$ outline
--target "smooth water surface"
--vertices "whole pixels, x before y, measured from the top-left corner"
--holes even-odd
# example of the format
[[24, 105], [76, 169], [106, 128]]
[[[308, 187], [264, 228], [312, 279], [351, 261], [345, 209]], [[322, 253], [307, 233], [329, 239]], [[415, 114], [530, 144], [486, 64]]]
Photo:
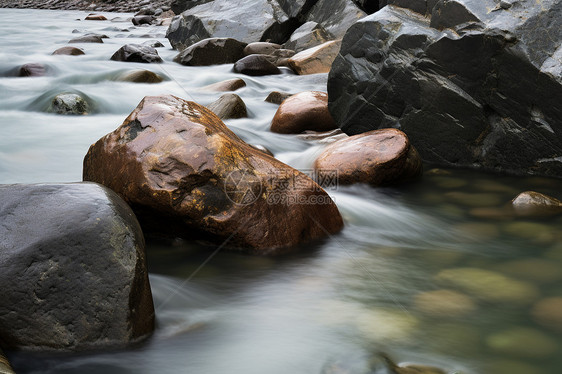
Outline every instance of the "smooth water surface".
[[[501, 177], [476, 172], [429, 169], [419, 183], [395, 188], [375, 188], [359, 185], [329, 190], [347, 224], [342, 232], [319, 243], [308, 245], [295, 253], [276, 257], [255, 257], [220, 251], [187, 241], [148, 241], [147, 251], [158, 325], [154, 336], [140, 347], [123, 351], [64, 356], [8, 352], [17, 373], [160, 373], [242, 373], [247, 374], [386, 373], [379, 355], [381, 351], [400, 361], [439, 366], [449, 373], [482, 374], [558, 374], [562, 365], [562, 310], [550, 307], [548, 315], [537, 313], [562, 294], [562, 217], [515, 217], [504, 207], [520, 192], [531, 189], [562, 198], [562, 181], [552, 179]], [[81, 12], [0, 9], [0, 183], [72, 182], [81, 180], [82, 160], [90, 144], [117, 127], [146, 95], [172, 94], [206, 105], [221, 95], [199, 90], [204, 85], [236, 77], [229, 64], [195, 69], [171, 62], [176, 53], [164, 37], [165, 27], [134, 27], [125, 19], [115, 22], [81, 21], [87, 13]], [[269, 133], [268, 125], [277, 107], [263, 101], [270, 91], [326, 90], [326, 74], [299, 77], [288, 73], [280, 76], [243, 77], [248, 86], [236, 92], [247, 104], [251, 118], [227, 121], [228, 126], [246, 141], [268, 147], [281, 160], [302, 170], [308, 169], [325, 144], [307, 142], [295, 136]], [[44, 112], [49, 100], [55, 93], [79, 89], [96, 103], [95, 113], [83, 116], [62, 116]], [[157, 38], [167, 47], [158, 49], [165, 64], [140, 64], [109, 61], [109, 57], [123, 44], [143, 42]], [[51, 56], [52, 52], [85, 31], [109, 35], [103, 44], [81, 44], [86, 56]], [[112, 80], [125, 70], [147, 68], [167, 78], [161, 84], [134, 84]], [[9, 72], [25, 63], [41, 62], [50, 66], [50, 76], [35, 78], [9, 77]]]

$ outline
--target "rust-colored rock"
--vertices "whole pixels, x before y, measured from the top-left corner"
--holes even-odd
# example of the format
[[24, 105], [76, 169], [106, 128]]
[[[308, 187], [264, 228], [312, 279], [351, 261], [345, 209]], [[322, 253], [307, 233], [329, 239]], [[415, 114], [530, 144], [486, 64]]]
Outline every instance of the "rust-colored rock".
[[70, 55], [74, 56], [81, 55], [85, 55], [85, 53], [82, 49], [75, 47], [70, 46], [67, 46], [59, 48], [52, 53], [52, 55]]
[[84, 160], [84, 180], [101, 183], [117, 192], [128, 202], [136, 213], [145, 231], [163, 233], [194, 239], [204, 239], [253, 253], [267, 253], [274, 249], [297, 245], [338, 231], [344, 226], [338, 209], [326, 192], [307, 176], [245, 143], [226, 127], [219, 118], [204, 106], [168, 95], [156, 97], [145, 97], [120, 127], [91, 146]]
[[336, 40], [334, 41], [330, 41], [309, 49], [300, 52], [288, 59], [288, 66], [298, 74], [301, 75], [323, 73], [330, 72], [332, 64], [336, 57], [341, 47], [341, 40]]
[[318, 91], [305, 91], [291, 96], [281, 103], [272, 121], [270, 130], [273, 132], [287, 134], [296, 134], [301, 133], [307, 130], [319, 131], [319, 132], [332, 130], [338, 128], [328, 109], [328, 94]]
[[219, 82], [202, 87], [201, 90], [207, 91], [224, 92], [231, 91], [235, 91], [241, 88], [246, 87], [246, 83], [243, 79], [239, 78], [231, 79]]
[[103, 21], [105, 21], [108, 19], [105, 16], [96, 14], [91, 14], [86, 17], [85, 16], [85, 20]]
[[512, 205], [517, 215], [524, 216], [545, 216], [562, 213], [562, 201], [550, 196], [534, 191], [526, 191], [521, 193], [512, 200]]
[[315, 161], [314, 166], [315, 170], [337, 170], [339, 184], [367, 183], [376, 186], [394, 184], [414, 179], [422, 175], [422, 163], [421, 158], [416, 150], [410, 143], [407, 136], [402, 131], [390, 128], [371, 131], [350, 137], [336, 142], [327, 147]]

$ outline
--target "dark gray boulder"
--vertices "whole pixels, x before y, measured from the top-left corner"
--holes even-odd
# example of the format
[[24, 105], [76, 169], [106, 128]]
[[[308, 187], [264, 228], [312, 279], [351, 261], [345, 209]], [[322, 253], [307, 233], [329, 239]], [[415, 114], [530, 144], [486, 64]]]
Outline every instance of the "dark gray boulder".
[[86, 34], [72, 39], [68, 42], [69, 44], [76, 43], [103, 43], [103, 39], [107, 38], [107, 36], [98, 34]]
[[181, 14], [181, 13], [198, 5], [202, 4], [207, 3], [214, 0], [173, 0], [170, 5], [172, 11], [177, 15]]
[[305, 23], [293, 32], [291, 36], [284, 46], [285, 48], [299, 52], [319, 45], [334, 39], [333, 35], [324, 29], [324, 27], [316, 22], [310, 21]]
[[130, 208], [116, 193], [96, 183], [74, 183], [70, 184], [0, 185], [0, 252], [0, 288], [2, 292], [0, 303], [0, 340], [5, 348], [16, 349], [73, 351], [91, 349], [101, 349], [125, 347], [146, 338], [154, 330], [154, 311], [145, 258], [143, 236], [139, 225]]
[[150, 25], [156, 22], [157, 21], [157, 17], [152, 15], [136, 15], [132, 18], [131, 22], [132, 20], [133, 25], [138, 26], [145, 24]]
[[290, 35], [294, 29], [293, 23], [279, 5], [275, 1], [257, 0], [249, 0], [241, 2], [234, 2], [230, 0], [214, 0], [214, 1], [194, 7], [173, 18], [166, 35], [174, 49], [182, 50], [201, 40], [213, 37], [230, 37], [246, 43], [262, 41], [269, 41], [282, 44]]
[[[387, 5], [387, 0], [353, 0], [354, 3], [362, 10], [368, 14], [370, 14], [374, 13], [386, 5]], [[403, 1], [407, 1], [411, 2], [420, 1], [426, 2], [428, 0], [401, 0]], [[392, 2], [392, 0], [389, 1]]]
[[[344, 132], [354, 134], [385, 127], [395, 127], [404, 131], [425, 160], [439, 165], [470, 167], [516, 174], [537, 174], [560, 177], [562, 172], [562, 71], [560, 43], [562, 39], [562, 3], [554, 0], [543, 1], [540, 5], [516, 1], [508, 12], [493, 0], [403, 1], [394, 0], [389, 2], [412, 8], [386, 7], [353, 25], [345, 36], [340, 53], [333, 64], [328, 83], [330, 111]], [[419, 17], [425, 13], [430, 15], [426, 18]]]
[[152, 47], [147, 45], [131, 44], [127, 44], [122, 47], [114, 53], [110, 59], [117, 61], [131, 62], [150, 63], [162, 63], [163, 61], [159, 55], [156, 49]]
[[208, 38], [194, 44], [185, 49], [174, 58], [174, 61], [181, 64], [191, 66], [204, 66], [221, 64], [234, 63], [244, 56], [244, 49], [248, 44], [231, 38]]
[[319, 0], [309, 12], [306, 20], [316, 22], [320, 24], [337, 39], [342, 38], [346, 32], [348, 28], [358, 20], [366, 16], [365, 12], [358, 8], [356, 4], [350, 0]]
[[289, 17], [297, 20], [301, 22], [304, 21], [305, 17], [312, 7], [316, 4], [318, 0], [276, 0], [277, 2]]

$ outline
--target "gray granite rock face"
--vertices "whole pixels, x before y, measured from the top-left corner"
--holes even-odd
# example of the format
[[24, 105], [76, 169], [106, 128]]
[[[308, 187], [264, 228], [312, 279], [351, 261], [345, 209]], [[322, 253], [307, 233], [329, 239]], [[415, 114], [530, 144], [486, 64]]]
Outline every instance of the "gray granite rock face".
[[96, 183], [73, 183], [68, 184], [14, 185], [0, 185], [0, 288], [2, 292], [0, 303], [0, 340], [5, 348], [16, 349], [71, 351], [91, 349], [122, 348], [147, 337], [154, 330], [154, 311], [145, 258], [143, 234], [132, 211], [116, 193]]
[[365, 12], [358, 8], [356, 4], [350, 0], [319, 0], [307, 15], [307, 21], [312, 21], [320, 24], [337, 39], [342, 38], [346, 32], [348, 28], [358, 20], [366, 16]]
[[541, 1], [541, 6], [525, 1], [513, 2], [508, 11], [493, 0], [432, 0], [422, 1], [388, 0], [393, 5], [361, 20], [349, 29], [330, 73], [328, 86], [330, 111], [344, 132], [354, 134], [385, 127], [395, 127], [404, 131], [426, 161], [442, 165], [469, 167], [515, 174], [537, 174], [561, 177], [562, 171], [562, 49], [562, 2], [554, 0]]
[[288, 25], [291, 23], [288, 16], [275, 1], [254, 0], [235, 2], [228, 0], [216, 0], [211, 2], [194, 7], [173, 18], [166, 34], [173, 48], [180, 50], [180, 51], [201, 40], [212, 37], [229, 37], [247, 43], [262, 41], [282, 42], [288, 38], [294, 29]]

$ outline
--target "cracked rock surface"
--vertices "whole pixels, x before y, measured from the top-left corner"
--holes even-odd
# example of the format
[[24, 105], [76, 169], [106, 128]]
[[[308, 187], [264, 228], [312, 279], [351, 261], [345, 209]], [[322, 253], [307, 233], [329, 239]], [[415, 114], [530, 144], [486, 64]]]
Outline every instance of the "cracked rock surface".
[[359, 21], [349, 29], [330, 73], [328, 86], [330, 111], [343, 131], [349, 134], [356, 134], [375, 129], [393, 127], [404, 131], [426, 161], [445, 166], [462, 166], [515, 174], [536, 174], [561, 177], [562, 173], [562, 30], [559, 26], [562, 19], [562, 3], [554, 0], [543, 0], [539, 5], [530, 1], [513, 1], [508, 8], [492, 0], [409, 1], [392, 0], [389, 6]]

